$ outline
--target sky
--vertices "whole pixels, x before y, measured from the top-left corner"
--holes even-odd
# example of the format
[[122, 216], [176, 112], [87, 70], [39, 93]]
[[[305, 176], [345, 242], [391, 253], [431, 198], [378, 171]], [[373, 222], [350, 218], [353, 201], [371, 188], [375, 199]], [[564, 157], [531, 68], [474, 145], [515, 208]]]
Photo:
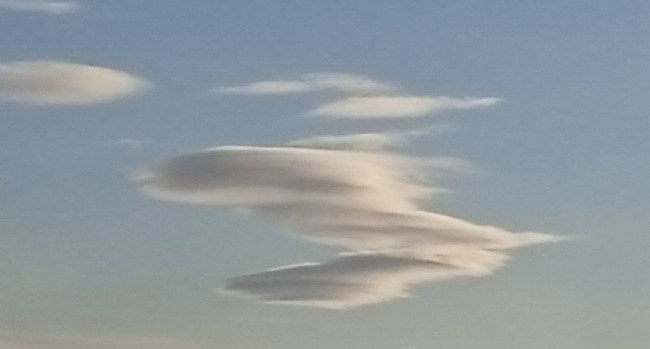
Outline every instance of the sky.
[[641, 0], [455, 1], [341, 1], [0, 0], [0, 295], [0, 349], [492, 349], [508, 347], [527, 349], [575, 349], [646, 348], [650, 338], [646, 324], [650, 322], [649, 221], [642, 209], [650, 202], [649, 130], [650, 90], [650, 3]]

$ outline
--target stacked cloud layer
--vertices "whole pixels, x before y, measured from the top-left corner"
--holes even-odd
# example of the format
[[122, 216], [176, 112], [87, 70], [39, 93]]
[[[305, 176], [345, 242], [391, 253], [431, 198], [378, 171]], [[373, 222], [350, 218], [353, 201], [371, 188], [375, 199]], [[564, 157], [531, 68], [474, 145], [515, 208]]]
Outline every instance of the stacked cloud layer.
[[497, 98], [486, 97], [480, 98], [468, 97], [460, 98], [441, 96], [413, 95], [400, 90], [396, 85], [357, 74], [335, 73], [314, 73], [303, 75], [295, 79], [269, 80], [264, 80], [236, 86], [221, 87], [214, 90], [217, 94], [228, 95], [282, 95], [315, 92], [330, 91], [345, 94], [332, 102], [325, 103], [307, 112], [306, 115], [343, 119], [412, 118], [420, 117], [448, 110], [473, 109], [494, 106], [502, 101]]
[[295, 141], [286, 146], [270, 147], [248, 146], [223, 146], [173, 158], [142, 170], [134, 179], [149, 196], [164, 200], [244, 208], [283, 223], [296, 235], [314, 242], [341, 247], [349, 251], [326, 263], [293, 265], [234, 278], [228, 281], [224, 292], [267, 302], [340, 309], [384, 301], [406, 295], [408, 286], [430, 280], [437, 280], [466, 275], [485, 275], [502, 266], [507, 260], [506, 250], [534, 244], [558, 241], [558, 237], [536, 232], [515, 233], [496, 227], [482, 225], [422, 209], [419, 202], [441, 189], [427, 183], [423, 172], [431, 172], [436, 175], [466, 166], [462, 161], [448, 158], [417, 158], [386, 150], [401, 138], [388, 134], [366, 134], [341, 137], [329, 136]]

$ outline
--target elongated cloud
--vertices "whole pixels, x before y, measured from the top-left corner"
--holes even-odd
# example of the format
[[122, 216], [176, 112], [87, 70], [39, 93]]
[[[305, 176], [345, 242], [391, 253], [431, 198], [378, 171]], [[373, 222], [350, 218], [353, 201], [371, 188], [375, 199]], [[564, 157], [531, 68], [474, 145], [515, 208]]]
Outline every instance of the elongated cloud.
[[16, 62], [0, 63], [0, 99], [7, 101], [37, 105], [76, 105], [105, 103], [132, 96], [141, 93], [150, 87], [151, 83], [125, 72], [108, 68], [57, 61], [20, 61]]
[[322, 104], [307, 112], [306, 115], [344, 119], [414, 118], [449, 110], [472, 109], [494, 106], [502, 101], [498, 98], [488, 97], [475, 98], [471, 97], [458, 98], [446, 96], [413, 95], [402, 91], [395, 85], [360, 75], [337, 73], [315, 73], [302, 75], [299, 79], [283, 80], [268, 80], [258, 81], [242, 85], [217, 88], [213, 91], [218, 94], [263, 95], [279, 95], [314, 92], [319, 91], [334, 91], [344, 94], [342, 98]]
[[416, 96], [366, 96], [362, 97], [351, 97], [336, 101], [324, 104], [309, 112], [308, 115], [319, 116], [325, 116], [335, 118], [413, 118], [441, 112], [441, 111], [457, 109], [472, 109], [493, 106], [501, 101], [497, 98], [462, 98], [440, 97]]
[[402, 136], [396, 133], [363, 133], [365, 134], [346, 135], [342, 136], [334, 135], [329, 135], [319, 136], [291, 141], [288, 145], [303, 147], [314, 147], [324, 149], [335, 149], [370, 150], [374, 150], [378, 151], [386, 148], [400, 145], [403, 141]]
[[377, 93], [391, 91], [397, 89], [396, 85], [386, 82], [377, 80], [363, 75], [342, 73], [313, 73], [303, 75], [303, 80], [320, 89], [327, 89], [351, 94], [360, 93]]
[[355, 150], [380, 151], [392, 148], [396, 148], [405, 144], [410, 138], [433, 134], [435, 132], [450, 130], [449, 126], [444, 126], [434, 127], [430, 126], [419, 130], [410, 130], [355, 134], [349, 135], [324, 135], [295, 140], [287, 143], [292, 146], [309, 147], [323, 149]]
[[238, 86], [224, 87], [216, 89], [215, 92], [219, 94], [230, 94], [253, 95], [281, 95], [288, 94], [312, 92], [316, 90], [314, 86], [302, 81], [284, 80], [270, 80], [266, 81], [260, 81], [251, 83], [246, 85]]
[[[546, 241], [553, 238], [547, 235], [533, 232], [514, 234], [500, 228], [474, 224], [457, 218], [418, 209], [418, 201], [435, 192], [437, 188], [426, 185], [414, 173], [423, 165], [413, 158], [392, 154], [360, 151], [279, 147], [241, 147], [225, 146], [175, 158], [142, 171], [135, 179], [146, 193], [161, 200], [245, 207], [287, 223], [298, 235], [320, 243], [339, 246], [356, 251], [373, 250], [403, 250], [423, 256], [467, 248], [496, 249], [508, 249]], [[430, 159], [428, 166], [435, 169], [437, 159]], [[442, 159], [439, 169], [448, 167], [448, 161]]]
[[486, 275], [499, 267], [509, 258], [504, 254], [507, 250], [534, 244], [559, 241], [558, 237], [536, 232], [514, 233], [501, 228], [477, 224], [420, 208], [420, 201], [441, 189], [426, 180], [422, 174], [424, 170], [433, 172], [434, 177], [457, 168], [461, 161], [445, 158], [419, 159], [383, 149], [382, 144], [395, 144], [385, 139], [371, 140], [372, 147], [360, 146], [354, 141], [368, 142], [367, 138], [378, 136], [365, 134], [340, 137], [332, 136], [294, 141], [292, 146], [265, 147], [247, 146], [223, 146], [177, 157], [142, 170], [134, 179], [148, 195], [162, 200], [206, 204], [213, 204], [246, 209], [282, 223], [295, 235], [317, 243], [341, 247], [353, 253], [322, 264], [295, 265], [231, 279], [225, 287], [228, 293], [270, 302], [341, 309], [383, 301], [404, 295], [409, 286], [425, 281], [465, 275]]
[[145, 139], [123, 138], [112, 140], [106, 143], [108, 144], [106, 145], [118, 147], [133, 148], [139, 148], [152, 141]]
[[266, 302], [336, 309], [342, 309], [381, 302], [395, 298], [409, 296], [407, 289], [410, 285], [427, 281], [441, 280], [459, 276], [473, 275], [470, 270], [437, 261], [379, 254], [360, 254], [343, 256], [326, 263], [306, 263], [273, 269], [228, 280], [224, 293], [260, 300]]
[[0, 0], [0, 11], [5, 10], [27, 12], [36, 12], [46, 14], [54, 15], [71, 14], [79, 11], [81, 7], [78, 3], [67, 1], [50, 1], [28, 0]]
[[356, 151], [292, 147], [223, 146], [210, 149], [200, 152], [179, 157], [142, 171], [136, 179], [150, 195], [163, 199], [199, 203], [234, 205], [253, 205], [301, 203], [344, 205], [343, 201], [354, 207], [365, 207], [374, 203], [391, 210], [411, 209], [415, 198], [425, 196], [429, 191], [427, 187], [407, 180], [408, 175], [402, 170], [416, 165], [416, 159], [385, 154]]
[[286, 80], [267, 80], [252, 82], [247, 84], [236, 86], [221, 87], [214, 90], [215, 93], [220, 94], [259, 95], [278, 95], [304, 93], [329, 90], [348, 93], [367, 93], [392, 90], [396, 87], [390, 84], [372, 79], [361, 75], [340, 73], [312, 73], [303, 75], [296, 79]]

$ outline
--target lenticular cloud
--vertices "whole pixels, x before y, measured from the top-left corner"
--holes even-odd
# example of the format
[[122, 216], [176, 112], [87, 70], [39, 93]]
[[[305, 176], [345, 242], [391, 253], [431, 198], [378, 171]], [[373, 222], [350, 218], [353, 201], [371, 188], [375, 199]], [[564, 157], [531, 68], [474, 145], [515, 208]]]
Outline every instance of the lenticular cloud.
[[462, 98], [419, 96], [410, 96], [374, 96], [350, 97], [325, 104], [309, 112], [308, 115], [319, 116], [325, 116], [335, 118], [363, 119], [382, 118], [411, 118], [420, 117], [425, 115], [438, 113], [446, 110], [463, 109], [472, 109], [488, 107], [498, 104], [501, 100], [497, 98]]
[[[289, 145], [272, 147], [250, 146], [222, 146], [170, 159], [141, 170], [134, 179], [146, 194], [161, 200], [244, 208], [284, 224], [294, 235], [317, 243], [340, 247], [349, 252], [327, 262], [293, 265], [229, 279], [223, 292], [265, 302], [339, 309], [344, 309], [405, 296], [409, 287], [418, 283], [462, 276], [477, 276], [489, 274], [508, 261], [507, 250], [534, 244], [559, 241], [558, 237], [536, 232], [514, 233], [498, 227], [476, 224], [469, 221], [422, 209], [420, 202], [441, 190], [421, 174], [429, 172], [436, 176], [462, 166], [463, 162], [447, 158], [416, 158], [385, 149], [400, 139], [374, 134], [347, 136], [328, 136], [295, 141]], [[354, 145], [357, 140], [363, 142], [362, 146]]]
[[284, 80], [269, 80], [257, 81], [243, 85], [222, 87], [215, 89], [214, 92], [218, 94], [235, 95], [282, 95], [323, 91], [335, 91], [345, 93], [356, 94], [386, 92], [397, 88], [391, 84], [373, 79], [362, 75], [341, 73], [311, 73], [302, 75], [296, 79]]
[[339, 309], [381, 302], [392, 298], [409, 296], [406, 289], [410, 284], [427, 281], [439, 280], [469, 274], [467, 270], [431, 260], [376, 254], [360, 254], [356, 255], [343, 256], [323, 264], [309, 263], [294, 265], [239, 277], [228, 280], [224, 293], [257, 299], [265, 302]]
[[218, 94], [223, 95], [263, 95], [272, 96], [330, 91], [342, 94], [336, 100], [323, 103], [307, 112], [307, 116], [324, 117], [339, 119], [368, 119], [417, 118], [440, 113], [445, 111], [484, 108], [494, 106], [502, 102], [501, 98], [485, 97], [466, 97], [460, 98], [445, 96], [413, 95], [402, 90], [399, 86], [362, 75], [341, 73], [312, 73], [303, 75], [296, 79], [272, 80], [257, 81], [242, 85], [221, 87], [212, 91]]
[[38, 105], [75, 105], [105, 103], [132, 96], [147, 90], [151, 85], [151, 83], [123, 71], [101, 67], [58, 61], [15, 61], [17, 62], [0, 63], [0, 98], [7, 101]]

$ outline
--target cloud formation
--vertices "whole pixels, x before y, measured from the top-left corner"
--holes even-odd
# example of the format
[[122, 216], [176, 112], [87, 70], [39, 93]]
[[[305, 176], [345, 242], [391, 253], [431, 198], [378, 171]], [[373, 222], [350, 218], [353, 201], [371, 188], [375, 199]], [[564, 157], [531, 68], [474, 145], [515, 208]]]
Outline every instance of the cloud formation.
[[283, 80], [269, 80], [267, 81], [260, 81], [240, 86], [223, 87], [215, 90], [216, 93], [221, 94], [261, 95], [279, 95], [311, 92], [315, 90], [315, 87], [303, 81]]
[[267, 80], [252, 82], [244, 85], [221, 87], [214, 90], [215, 93], [220, 94], [255, 95], [279, 95], [325, 91], [327, 90], [348, 93], [368, 93], [394, 90], [396, 86], [361, 75], [341, 73], [313, 73], [302, 75], [296, 79], [286, 80]]
[[102, 67], [57, 61], [18, 61], [14, 62], [0, 63], [0, 99], [7, 101], [37, 105], [79, 105], [105, 103], [132, 96], [144, 92], [152, 86], [150, 82], [122, 71]]
[[335, 118], [354, 118], [358, 119], [369, 118], [413, 118], [436, 113], [447, 110], [460, 109], [472, 109], [493, 106], [499, 103], [501, 99], [495, 98], [462, 98], [440, 97], [418, 96], [365, 96], [361, 97], [351, 97], [336, 101], [324, 104], [309, 112], [308, 115], [319, 116], [325, 116]]
[[409, 286], [420, 282], [464, 275], [484, 275], [501, 266], [508, 258], [504, 252], [510, 249], [541, 243], [560, 241], [558, 237], [536, 232], [514, 233], [497, 227], [475, 224], [465, 220], [421, 209], [419, 202], [442, 189], [431, 184], [422, 174], [425, 170], [433, 173], [433, 178], [463, 167], [459, 159], [439, 158], [420, 159], [384, 149], [383, 145], [395, 145], [394, 141], [376, 134], [332, 136], [295, 141], [292, 146], [263, 147], [255, 146], [223, 146], [177, 157], [143, 169], [134, 179], [145, 193], [155, 198], [170, 201], [222, 205], [234, 208], [243, 208], [281, 222], [295, 235], [315, 242], [344, 248], [351, 253], [326, 263], [294, 265], [232, 279], [226, 286], [226, 292], [268, 302], [341, 309], [383, 301], [404, 295]]
[[340, 73], [313, 73], [303, 75], [296, 79], [284, 80], [266, 80], [253, 82], [243, 85], [222, 87], [214, 90], [216, 94], [233, 95], [280, 95], [326, 91], [334, 91], [344, 95], [338, 99], [318, 106], [305, 114], [312, 116], [321, 116], [333, 118], [366, 119], [389, 118], [414, 118], [437, 113], [448, 110], [473, 109], [494, 106], [502, 101], [498, 98], [487, 97], [477, 98], [471, 97], [457, 98], [446, 96], [413, 95], [400, 90], [396, 85], [361, 75]]
[[[409, 175], [405, 170], [419, 166], [419, 159], [387, 153], [283, 146], [275, 147], [235, 146], [222, 146], [178, 157], [143, 170], [136, 179], [149, 194], [165, 200], [212, 204], [261, 206], [268, 204], [307, 203], [337, 206], [347, 202], [349, 206], [364, 208], [368, 205], [381, 205], [389, 210], [411, 209], [416, 198], [422, 197], [431, 192], [428, 187], [408, 179]], [[428, 159], [429, 165], [435, 166], [436, 159]]]
[[150, 140], [145, 139], [123, 138], [119, 138], [121, 139], [116, 139], [108, 142], [107, 144], [111, 146], [130, 148], [139, 148], [150, 142]]
[[51, 1], [29, 0], [0, 0], [0, 11], [5, 10], [27, 12], [35, 12], [52, 15], [59, 15], [75, 13], [79, 11], [81, 7], [78, 3], [67, 1]]
[[242, 297], [251, 298], [265, 302], [335, 309], [342, 309], [381, 302], [395, 298], [408, 296], [407, 288], [412, 284], [473, 274], [469, 270], [431, 260], [378, 254], [344, 255], [323, 264], [309, 263], [293, 265], [238, 277], [228, 280], [224, 293]]
[[432, 126], [417, 130], [409, 130], [354, 134], [350, 135], [324, 135], [294, 140], [286, 144], [291, 146], [308, 147], [323, 149], [358, 150], [375, 151], [381, 151], [389, 149], [394, 149], [404, 145], [408, 140], [412, 138], [450, 130], [452, 128], [447, 125], [440, 125], [435, 127]]

